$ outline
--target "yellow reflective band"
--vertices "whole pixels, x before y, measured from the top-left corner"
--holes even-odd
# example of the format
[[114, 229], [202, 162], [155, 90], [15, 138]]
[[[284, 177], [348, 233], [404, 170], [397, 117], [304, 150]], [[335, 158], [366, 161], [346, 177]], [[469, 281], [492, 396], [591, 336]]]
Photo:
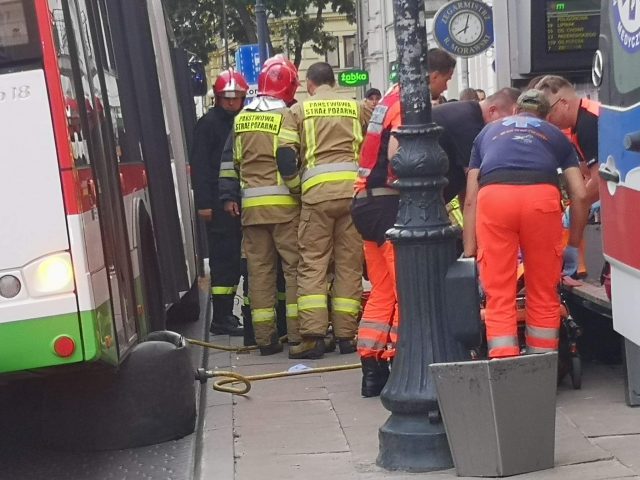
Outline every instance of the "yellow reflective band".
[[270, 323], [274, 322], [276, 317], [275, 310], [272, 308], [266, 308], [264, 309], [252, 309], [252, 319], [253, 323]]
[[241, 136], [237, 135], [239, 136], [235, 136], [235, 142], [233, 152], [234, 161], [237, 163], [240, 163], [242, 159], [242, 145]]
[[345, 181], [355, 182], [357, 176], [357, 172], [336, 172], [320, 174], [317, 175], [304, 182], [302, 186], [302, 192], [304, 193], [314, 186], [319, 184], [328, 182]]
[[332, 300], [332, 309], [337, 312], [352, 314], [359, 314], [361, 307], [361, 303], [359, 300], [355, 300], [348, 298], [334, 297]]
[[296, 304], [287, 304], [286, 307], [286, 317], [290, 318], [294, 318], [298, 317], [298, 305]]
[[297, 174], [294, 178], [287, 180], [285, 180], [285, 185], [291, 190], [298, 189], [300, 186], [301, 182], [300, 178]]
[[250, 298], [248, 296], [244, 296], [243, 299], [243, 303], [245, 306], [249, 306], [250, 304]]
[[311, 100], [303, 102], [304, 118], [321, 117], [343, 117], [358, 118], [358, 106], [355, 101], [345, 100]]
[[237, 179], [239, 178], [237, 172], [234, 170], [221, 170], [220, 173], [219, 178], [230, 178]]
[[280, 140], [284, 143], [293, 143], [296, 145], [300, 145], [300, 137], [297, 131], [292, 130], [284, 128], [281, 128], [278, 136]]
[[363, 139], [362, 128], [358, 119], [353, 119], [353, 135], [354, 137], [353, 142], [353, 146], [354, 160], [358, 161], [360, 151], [360, 147], [362, 143]]
[[277, 300], [286, 300], [286, 292], [282, 292], [278, 291], [277, 294]]
[[234, 129], [235, 133], [256, 132], [261, 132], [278, 135], [283, 119], [282, 114], [276, 113], [266, 113], [242, 112], [236, 116]]
[[237, 290], [237, 286], [228, 287], [220, 286], [215, 286], [211, 288], [211, 293], [214, 295], [226, 295], [235, 294], [236, 290]]
[[313, 168], [315, 165], [316, 158], [315, 158], [317, 147], [315, 135], [315, 122], [313, 118], [304, 120], [305, 138], [305, 156], [307, 168]]
[[249, 208], [263, 206], [298, 206], [298, 201], [291, 196], [287, 195], [268, 195], [264, 196], [247, 198], [242, 198], [242, 208]]
[[306, 295], [304, 296], [299, 296], [297, 304], [299, 310], [322, 309], [327, 309], [327, 295]]

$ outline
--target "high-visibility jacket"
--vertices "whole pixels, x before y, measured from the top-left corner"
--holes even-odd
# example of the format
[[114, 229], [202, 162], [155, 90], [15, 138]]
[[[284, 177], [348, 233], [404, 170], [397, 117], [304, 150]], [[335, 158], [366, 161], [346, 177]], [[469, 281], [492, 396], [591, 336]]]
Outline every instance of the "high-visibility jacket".
[[301, 165], [301, 177], [302, 203], [315, 204], [324, 201], [351, 197], [356, 176], [360, 148], [371, 112], [367, 105], [351, 100], [337, 99], [334, 89], [326, 85], [320, 85], [313, 96], [294, 105], [285, 116], [280, 135], [280, 147], [292, 147], [298, 153]]
[[[389, 168], [388, 147], [392, 130], [401, 124], [401, 107], [399, 86], [395, 85], [381, 100], [373, 111], [362, 147], [359, 163], [358, 174], [354, 187], [356, 196], [365, 190], [384, 193], [384, 188], [388, 187], [393, 175]], [[390, 190], [389, 194], [394, 194]]]
[[286, 183], [282, 178], [278, 170], [275, 157], [284, 116], [288, 110], [283, 101], [267, 97], [259, 97], [241, 111], [235, 118], [233, 129], [223, 152], [220, 173], [220, 200], [225, 201], [235, 201], [241, 203], [242, 225], [272, 224], [289, 222], [299, 214], [299, 199], [290, 191], [300, 185], [298, 177]]

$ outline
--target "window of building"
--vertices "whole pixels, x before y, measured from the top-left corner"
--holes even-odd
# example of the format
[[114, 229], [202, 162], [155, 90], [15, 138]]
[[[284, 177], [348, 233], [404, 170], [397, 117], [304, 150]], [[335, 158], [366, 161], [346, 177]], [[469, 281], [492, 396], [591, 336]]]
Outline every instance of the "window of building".
[[355, 67], [355, 62], [356, 56], [355, 58], [356, 39], [354, 34], [349, 36], [343, 36], [344, 48], [344, 57], [345, 61], [344, 64], [345, 68], [351, 68]]
[[333, 67], [338, 68], [340, 67], [339, 43], [339, 37], [336, 36], [331, 39], [332, 50], [327, 50], [325, 57], [325, 61]]

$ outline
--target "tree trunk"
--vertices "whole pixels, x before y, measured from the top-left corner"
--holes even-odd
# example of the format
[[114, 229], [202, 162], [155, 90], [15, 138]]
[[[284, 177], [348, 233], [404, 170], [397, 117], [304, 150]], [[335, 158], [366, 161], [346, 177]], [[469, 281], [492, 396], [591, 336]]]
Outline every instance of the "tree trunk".
[[237, 12], [245, 28], [248, 43], [254, 44], [258, 42], [257, 35], [257, 29], [256, 25], [255, 20], [249, 13], [244, 5], [240, 2], [236, 0], [232, 0], [232, 6]]

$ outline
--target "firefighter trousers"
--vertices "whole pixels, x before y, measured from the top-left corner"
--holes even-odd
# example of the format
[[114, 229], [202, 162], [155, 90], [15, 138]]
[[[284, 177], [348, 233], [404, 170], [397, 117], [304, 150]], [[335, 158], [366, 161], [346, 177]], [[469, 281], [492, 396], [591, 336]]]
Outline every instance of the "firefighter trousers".
[[290, 342], [300, 342], [298, 330], [297, 286], [298, 251], [297, 244], [298, 216], [287, 223], [252, 225], [243, 226], [244, 248], [250, 280], [249, 285], [249, 297], [256, 342], [260, 346], [265, 346], [273, 343], [278, 338], [276, 323], [277, 281], [278, 259], [281, 259], [285, 282], [287, 333]]
[[[394, 246], [388, 239], [381, 245], [375, 242], [364, 240], [364, 253], [371, 289], [359, 326], [357, 348], [361, 357], [392, 358], [394, 353], [397, 340], [398, 318], [398, 309], [396, 289]], [[387, 351], [387, 344], [392, 344], [392, 349]]]
[[233, 313], [234, 299], [241, 274], [241, 250], [242, 236], [240, 218], [231, 216], [220, 207], [215, 209], [212, 221], [207, 224], [207, 235], [209, 255], [209, 261], [211, 280], [211, 291], [213, 302], [213, 322]]
[[548, 184], [526, 185], [500, 185], [483, 186], [478, 193], [476, 229], [480, 279], [486, 295], [485, 319], [490, 358], [518, 355], [520, 351], [518, 342], [516, 308], [516, 278], [518, 250], [522, 250], [526, 290], [526, 341], [529, 354], [557, 350], [560, 319], [558, 312], [560, 304], [557, 290], [562, 264], [562, 230], [560, 196], [558, 188]]
[[331, 291], [331, 319], [335, 336], [339, 339], [354, 339], [357, 329], [357, 319], [361, 306], [362, 284], [362, 240], [354, 226], [350, 211], [351, 199], [345, 198], [310, 204], [303, 203], [298, 234], [300, 257], [298, 269], [298, 308], [300, 323], [300, 334], [304, 337], [323, 337], [327, 332], [329, 321], [329, 314], [327, 296], [327, 275], [332, 253], [335, 262], [334, 275]]

